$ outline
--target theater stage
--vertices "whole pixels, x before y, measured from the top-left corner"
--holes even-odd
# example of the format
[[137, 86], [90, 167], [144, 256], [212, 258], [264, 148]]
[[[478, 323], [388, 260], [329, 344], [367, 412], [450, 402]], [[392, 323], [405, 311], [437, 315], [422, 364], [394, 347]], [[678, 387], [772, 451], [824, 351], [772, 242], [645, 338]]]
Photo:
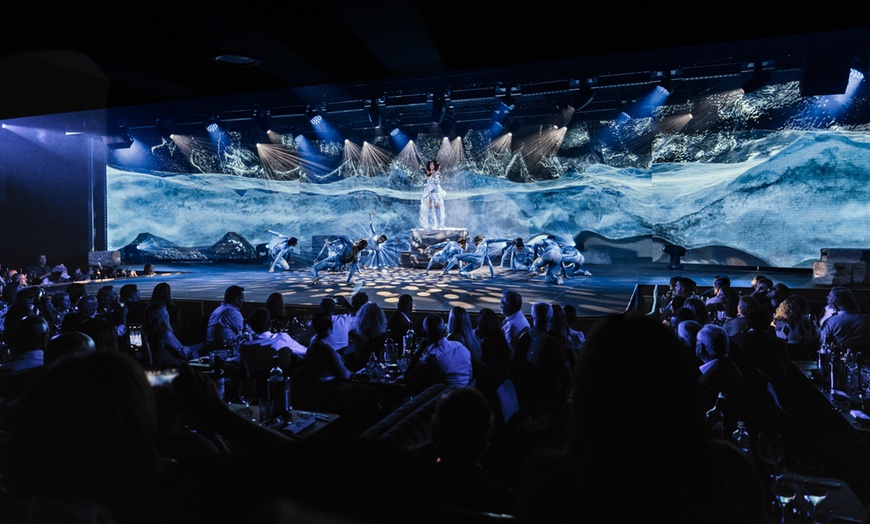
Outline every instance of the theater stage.
[[735, 288], [747, 288], [754, 276], [761, 273], [796, 290], [804, 290], [814, 304], [823, 298], [829, 288], [812, 283], [812, 269], [785, 269], [687, 264], [680, 270], [672, 270], [667, 263], [586, 265], [592, 276], [575, 276], [567, 278], [562, 285], [548, 284], [540, 276], [530, 280], [525, 278], [526, 272], [495, 267], [495, 278], [490, 278], [486, 268], [475, 271], [475, 280], [457, 276], [455, 268], [449, 275], [441, 276], [441, 271], [399, 267], [382, 270], [367, 269], [355, 275], [353, 284], [346, 284], [347, 273], [321, 272], [322, 278], [315, 286], [310, 286], [311, 278], [308, 266], [294, 265], [288, 270], [269, 273], [267, 262], [237, 263], [200, 262], [190, 263], [154, 264], [158, 275], [87, 282], [85, 287], [94, 294], [101, 285], [112, 284], [118, 289], [125, 283], [136, 283], [144, 300], [148, 300], [155, 284], [166, 281], [170, 284], [174, 300], [220, 301], [227, 285], [242, 285], [246, 291], [246, 305], [263, 303], [269, 294], [277, 291], [283, 294], [287, 305], [315, 307], [323, 297], [334, 295], [350, 296], [357, 291], [365, 291], [371, 299], [386, 309], [394, 309], [400, 294], [409, 293], [414, 297], [414, 307], [417, 312], [445, 312], [455, 306], [462, 306], [474, 312], [486, 306], [498, 312], [502, 291], [510, 289], [518, 291], [524, 298], [524, 310], [528, 313], [531, 304], [540, 301], [575, 306], [580, 317], [593, 317], [623, 312], [631, 307], [649, 311], [653, 306], [651, 297], [664, 292], [672, 275], [682, 275], [694, 279], [702, 289], [709, 288], [715, 275], [729, 275]]

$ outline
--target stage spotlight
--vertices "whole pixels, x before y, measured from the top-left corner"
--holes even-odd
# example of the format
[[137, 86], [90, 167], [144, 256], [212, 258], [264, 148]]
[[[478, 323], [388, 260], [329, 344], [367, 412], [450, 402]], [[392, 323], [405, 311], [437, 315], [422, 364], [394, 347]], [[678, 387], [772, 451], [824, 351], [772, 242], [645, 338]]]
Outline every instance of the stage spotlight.
[[765, 62], [758, 62], [745, 64], [745, 68], [753, 70], [752, 76], [743, 84], [741, 88], [744, 94], [748, 94], [764, 87], [770, 82], [771, 78], [769, 71], [764, 70]]
[[212, 115], [207, 118], [206, 123], [206, 130], [210, 133], [217, 133], [220, 129], [220, 117], [216, 115]]

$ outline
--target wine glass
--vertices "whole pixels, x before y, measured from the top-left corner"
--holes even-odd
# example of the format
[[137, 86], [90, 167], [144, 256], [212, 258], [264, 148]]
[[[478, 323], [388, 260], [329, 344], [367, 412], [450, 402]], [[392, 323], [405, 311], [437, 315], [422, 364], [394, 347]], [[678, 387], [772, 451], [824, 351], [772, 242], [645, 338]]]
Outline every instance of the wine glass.
[[243, 416], [250, 420], [254, 420], [253, 411], [250, 405], [252, 402], [256, 402], [258, 397], [258, 391], [256, 378], [248, 376], [243, 376], [240, 381], [238, 392], [239, 399], [244, 406], [238, 412]]
[[816, 518], [817, 505], [822, 502], [827, 497], [829, 492], [827, 487], [825, 486], [814, 484], [804, 484], [802, 487], [802, 494], [804, 499], [812, 505], [810, 516], [813, 522], [819, 522]]
[[783, 465], [785, 457], [785, 451], [781, 433], [770, 430], [761, 430], [758, 435], [756, 446], [756, 454], [759, 460], [764, 463], [769, 474], [772, 479], [777, 479], [782, 475]]
[[790, 503], [796, 498], [797, 494], [796, 488], [793, 482], [789, 481], [784, 478], [779, 478], [774, 482], [773, 493], [775, 498], [781, 510], [781, 523], [786, 524], [786, 519], [787, 509]]

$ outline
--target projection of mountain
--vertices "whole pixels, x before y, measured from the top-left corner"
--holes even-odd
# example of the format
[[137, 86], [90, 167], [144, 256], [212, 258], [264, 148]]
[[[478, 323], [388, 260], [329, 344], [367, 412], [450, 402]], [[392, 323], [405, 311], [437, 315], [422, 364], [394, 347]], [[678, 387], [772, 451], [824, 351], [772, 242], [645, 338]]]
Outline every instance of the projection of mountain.
[[[654, 163], [648, 168], [618, 168], [598, 163], [556, 174], [551, 180], [520, 183], [467, 170], [444, 173], [442, 185], [445, 191], [445, 226], [467, 228], [471, 235], [511, 238], [550, 233], [570, 238], [585, 230], [615, 240], [647, 235], [691, 249], [720, 246], [751, 255], [776, 267], [805, 267], [820, 256], [820, 248], [870, 248], [870, 186], [867, 182], [870, 165], [870, 136], [860, 132], [831, 131], [749, 133], [734, 142], [729, 150], [706, 156], [703, 162]], [[373, 211], [375, 231], [402, 240], [419, 224], [421, 184], [417, 173], [409, 173], [395, 163], [384, 176], [343, 178], [334, 182], [315, 184], [297, 180], [279, 181], [214, 173], [196, 174], [139, 173], [108, 168], [109, 249], [119, 249], [145, 230], [178, 245], [203, 245], [233, 230], [254, 245], [272, 240], [269, 229], [300, 238], [300, 250], [320, 248], [311, 244], [315, 235], [373, 236], [368, 224]]]

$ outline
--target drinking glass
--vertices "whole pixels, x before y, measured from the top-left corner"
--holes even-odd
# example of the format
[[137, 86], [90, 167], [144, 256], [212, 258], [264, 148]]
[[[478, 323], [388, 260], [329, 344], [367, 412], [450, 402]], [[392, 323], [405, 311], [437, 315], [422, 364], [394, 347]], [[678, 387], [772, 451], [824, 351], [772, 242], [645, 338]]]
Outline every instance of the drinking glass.
[[804, 484], [802, 487], [802, 494], [804, 499], [812, 505], [810, 515], [812, 523], [820, 522], [817, 518], [817, 506], [827, 497], [829, 492], [827, 487], [821, 485], [811, 484]]
[[773, 430], [761, 430], [758, 434], [756, 446], [756, 454], [758, 459], [765, 465], [767, 472], [772, 479], [776, 479], [781, 476], [784, 469], [783, 464], [785, 457], [785, 450], [781, 433]]
[[778, 505], [779, 505], [781, 512], [781, 520], [782, 524], [786, 524], [786, 518], [787, 510], [790, 504], [797, 496], [797, 491], [794, 483], [784, 478], [779, 478], [774, 482], [773, 489], [773, 494]]

